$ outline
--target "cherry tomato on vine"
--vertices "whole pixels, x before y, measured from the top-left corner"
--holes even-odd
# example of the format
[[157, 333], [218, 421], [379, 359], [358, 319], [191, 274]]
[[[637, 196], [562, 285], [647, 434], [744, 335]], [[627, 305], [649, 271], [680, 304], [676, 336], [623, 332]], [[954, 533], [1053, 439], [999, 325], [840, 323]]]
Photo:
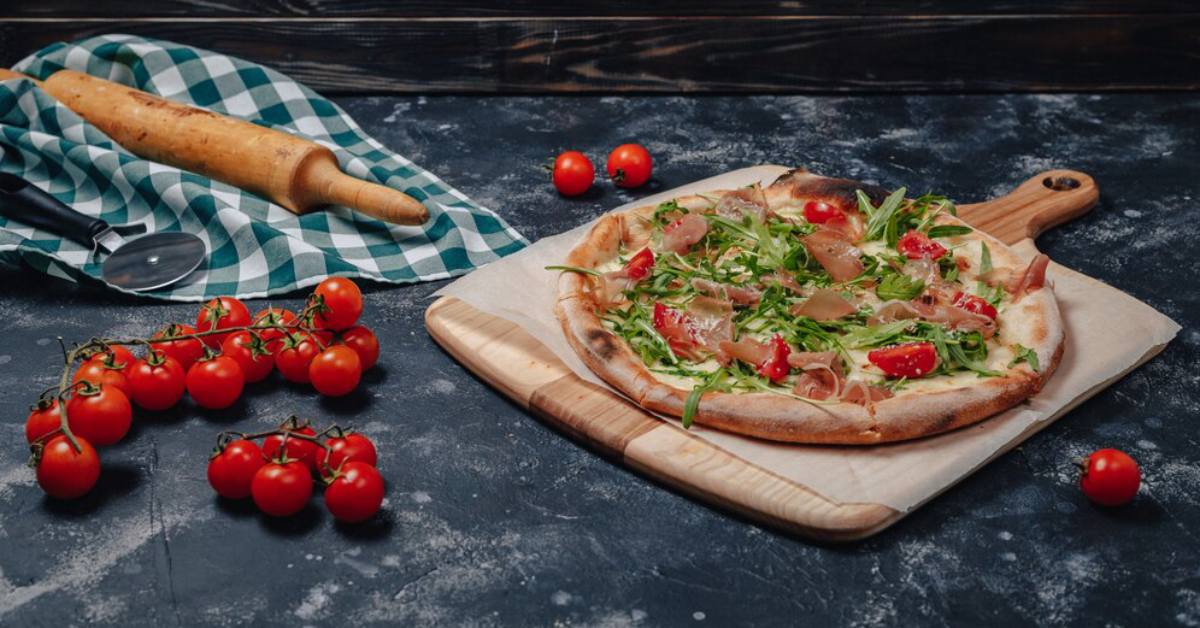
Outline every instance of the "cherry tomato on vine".
[[[290, 310], [275, 308], [260, 311], [253, 319], [253, 324], [293, 325], [298, 317]], [[257, 332], [262, 339], [266, 343], [273, 354], [278, 351], [279, 343], [276, 341], [285, 335], [285, 331], [278, 329], [264, 329]]]
[[357, 352], [347, 346], [333, 346], [318, 354], [312, 361], [309, 368], [309, 379], [319, 393], [328, 396], [341, 396], [349, 393], [357, 387], [360, 381], [362, 372], [361, 360]]
[[1116, 449], [1106, 448], [1093, 453], [1084, 461], [1080, 484], [1083, 493], [1092, 501], [1103, 506], [1118, 506], [1129, 502], [1136, 496], [1140, 483], [1140, 471], [1138, 465], [1130, 456]]
[[377, 363], [380, 349], [377, 337], [368, 327], [357, 325], [342, 332], [340, 336], [341, 342], [358, 353], [361, 363], [362, 371], [367, 371]]
[[241, 369], [245, 383], [253, 383], [264, 379], [273, 371], [275, 364], [275, 357], [263, 341], [255, 336], [249, 331], [238, 331], [230, 334], [222, 344], [221, 349], [221, 354], [236, 361]]
[[[190, 338], [166, 342], [154, 343], [155, 348], [165, 353], [177, 361], [185, 373], [204, 355], [204, 344], [198, 339]], [[196, 333], [196, 328], [186, 325], [171, 323], [167, 328], [155, 334], [154, 338], [169, 337]]]
[[128, 397], [132, 392], [128, 379], [128, 365], [132, 365], [133, 359], [126, 365], [117, 366], [117, 362], [105, 354], [98, 354], [84, 362], [76, 371], [72, 379], [73, 384], [85, 380], [97, 385], [102, 384], [109, 387], [118, 389]]
[[77, 436], [81, 436], [97, 447], [110, 446], [120, 441], [130, 429], [132, 417], [132, 408], [126, 395], [119, 389], [101, 384], [97, 386], [89, 386], [75, 390], [67, 403], [68, 423], [71, 431]]
[[129, 369], [128, 378], [131, 391], [131, 400], [142, 409], [155, 411], [168, 409], [178, 403], [186, 389], [186, 373], [177, 360], [156, 349], [154, 363], [148, 359], [138, 359]]
[[[286, 458], [298, 461], [312, 472], [316, 472], [317, 451], [322, 449], [315, 442], [303, 439], [289, 437], [286, 441]], [[272, 435], [265, 439], [262, 448], [264, 455], [270, 459], [281, 458], [281, 449], [284, 443], [284, 435]], [[307, 436], [316, 436], [315, 430], [307, 425], [291, 431]]]
[[127, 348], [121, 345], [110, 345], [105, 349], [100, 349], [88, 355], [89, 360], [96, 357], [106, 357], [111, 355], [114, 362], [114, 364], [127, 367], [133, 363], [136, 359], [133, 353]]
[[[196, 330], [201, 333], [216, 329], [249, 326], [251, 322], [250, 314], [246, 306], [237, 299], [230, 297], [221, 297], [210, 300], [197, 315]], [[201, 339], [207, 346], [217, 349], [229, 334], [215, 334]]]
[[624, 144], [613, 150], [608, 157], [606, 165], [607, 173], [617, 186], [628, 188], [636, 188], [646, 183], [650, 179], [652, 168], [652, 162], [651, 157], [647, 150], [638, 144]]
[[591, 187], [595, 174], [595, 170], [590, 160], [582, 153], [575, 151], [565, 151], [556, 158], [552, 171], [552, 181], [554, 186], [559, 193], [566, 196], [576, 196], [584, 193]]
[[330, 485], [326, 488], [325, 497], [326, 507], [334, 517], [343, 522], [354, 523], [364, 521], [375, 515], [382, 503], [385, 491], [384, 481], [375, 467], [364, 462], [351, 461], [344, 464]]
[[281, 344], [276, 356], [276, 366], [283, 376], [290, 381], [300, 383], [310, 383], [309, 368], [312, 361], [319, 351], [317, 344], [306, 331], [286, 336], [281, 340]]
[[266, 514], [279, 517], [288, 516], [299, 512], [309, 501], [313, 488], [313, 482], [309, 470], [300, 462], [293, 461], [285, 463], [269, 462], [257, 470], [251, 484], [251, 494], [256, 505]]
[[61, 414], [57, 399], [41, 399], [31, 411], [27, 419], [25, 430], [28, 443], [32, 443], [38, 439], [58, 429], [61, 425]]
[[916, 378], [924, 376], [935, 368], [937, 364], [937, 356], [936, 349], [931, 342], [911, 342], [874, 350], [868, 353], [868, 360], [883, 371], [888, 378]]
[[351, 279], [343, 277], [329, 277], [319, 284], [314, 293], [321, 296], [326, 310], [319, 311], [316, 317], [317, 326], [334, 330], [341, 330], [353, 326], [363, 311], [363, 301], [361, 291]]
[[317, 468], [322, 475], [326, 476], [326, 469], [336, 471], [343, 462], [362, 462], [373, 466], [377, 465], [377, 451], [371, 440], [362, 434], [350, 433], [344, 436], [327, 439], [324, 444], [330, 448], [328, 456], [328, 464], [326, 465], [326, 450], [320, 447], [316, 448], [316, 460]]
[[46, 443], [36, 470], [36, 475], [39, 486], [50, 496], [61, 499], [72, 499], [84, 495], [96, 484], [100, 473], [100, 461], [95, 448], [85, 438], [75, 435], [80, 448], [77, 452], [65, 435], [59, 435], [52, 438]]
[[234, 359], [224, 356], [220, 356], [198, 362], [187, 372], [186, 381], [188, 393], [198, 405], [210, 409], [221, 409], [231, 406], [241, 396], [245, 383], [241, 368]]
[[233, 499], [242, 499], [251, 495], [253, 480], [258, 470], [266, 464], [262, 449], [251, 440], [238, 439], [231, 442], [219, 453], [210, 458], [207, 470], [207, 479], [215, 491], [222, 496]]

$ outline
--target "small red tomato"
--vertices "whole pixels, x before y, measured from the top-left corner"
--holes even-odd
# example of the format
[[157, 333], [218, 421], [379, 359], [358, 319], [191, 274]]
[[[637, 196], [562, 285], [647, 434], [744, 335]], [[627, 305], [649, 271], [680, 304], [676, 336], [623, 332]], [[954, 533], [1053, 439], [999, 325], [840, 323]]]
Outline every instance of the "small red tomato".
[[[284, 445], [284, 435], [272, 435], [265, 439], [262, 447], [263, 453], [268, 459], [278, 459], [285, 455], [289, 459], [298, 461], [311, 471], [315, 473], [317, 469], [317, 451], [322, 450], [314, 441], [290, 437], [286, 441], [286, 451], [281, 455], [281, 450]], [[315, 436], [316, 432], [311, 427], [305, 426], [292, 430], [293, 432], [307, 436]]]
[[374, 333], [366, 327], [360, 325], [341, 332], [341, 342], [352, 349], [358, 354], [361, 361], [362, 368], [364, 372], [373, 367], [377, 362], [380, 350], [378, 340]]
[[[177, 361], [185, 373], [204, 355], [204, 345], [199, 339], [189, 338], [178, 340], [154, 343], [155, 348], [165, 353]], [[192, 326], [171, 323], [167, 328], [155, 334], [154, 338], [171, 337], [197, 333]]]
[[769, 345], [771, 352], [769, 357], [757, 366], [757, 372], [775, 382], [783, 381], [790, 372], [790, 366], [788, 362], [788, 358], [791, 352], [791, 346], [778, 334], [771, 338]]
[[1106, 506], [1118, 506], [1129, 502], [1136, 496], [1140, 483], [1140, 471], [1138, 465], [1130, 456], [1116, 449], [1107, 448], [1096, 451], [1086, 459], [1080, 482], [1081, 489], [1088, 498], [1098, 504]]
[[32, 408], [27, 420], [25, 429], [28, 443], [32, 443], [42, 437], [59, 429], [61, 425], [61, 414], [57, 399], [40, 399], [37, 405]]
[[50, 439], [44, 447], [36, 472], [38, 484], [50, 496], [61, 499], [74, 499], [87, 493], [97, 482], [100, 472], [100, 461], [95, 449], [85, 438], [75, 435], [80, 448], [77, 452], [65, 435], [59, 435]]
[[554, 186], [560, 194], [567, 196], [576, 196], [584, 193], [590, 188], [594, 179], [595, 170], [589, 159], [582, 153], [575, 151], [568, 151], [559, 155], [555, 161], [552, 172], [552, 180]]
[[326, 464], [326, 450], [320, 447], [316, 447], [316, 460], [317, 468], [323, 477], [327, 471], [336, 471], [342, 463], [351, 461], [362, 462], [373, 466], [377, 465], [377, 454], [376, 449], [371, 440], [362, 434], [351, 433], [341, 437], [329, 438], [324, 444], [330, 448], [328, 456], [328, 464]]
[[651, 176], [652, 166], [651, 156], [645, 148], [636, 144], [624, 144], [613, 150], [608, 157], [606, 167], [609, 176], [618, 186], [626, 188], [636, 188], [646, 183]]
[[316, 317], [316, 322], [319, 327], [334, 330], [341, 330], [353, 326], [360, 316], [363, 310], [363, 301], [361, 291], [351, 279], [343, 277], [329, 277], [321, 282], [313, 292], [321, 297], [323, 304]]
[[964, 310], [988, 317], [994, 320], [997, 315], [997, 309], [985, 299], [978, 296], [968, 294], [961, 292], [957, 292], [953, 297], [952, 302], [954, 306]]
[[106, 349], [97, 350], [86, 356], [90, 359], [98, 357], [105, 358], [110, 357], [116, 366], [128, 367], [137, 359], [130, 350], [121, 345], [108, 345]]
[[251, 332], [245, 330], [231, 333], [221, 345], [221, 354], [236, 361], [241, 369], [245, 383], [251, 383], [258, 382], [266, 378], [273, 371], [275, 364], [275, 358], [265, 342]]
[[694, 324], [690, 316], [676, 308], [670, 307], [661, 302], [655, 302], [652, 321], [655, 330], [667, 340], [670, 347], [675, 353], [686, 352], [695, 346]]
[[888, 378], [916, 378], [921, 377], [932, 371], [937, 366], [937, 356], [936, 349], [932, 343], [926, 342], [912, 342], [904, 344], [879, 349], [872, 351], [868, 354], [868, 360], [883, 371]]
[[[289, 326], [294, 324], [297, 316], [290, 310], [274, 308], [265, 310], [256, 315], [253, 320], [253, 325], [267, 324]], [[279, 329], [264, 329], [257, 332], [273, 354], [278, 351], [279, 341], [285, 334], [285, 330]]]
[[312, 361], [309, 368], [309, 377], [312, 384], [319, 393], [328, 396], [341, 396], [349, 393], [357, 387], [360, 381], [362, 372], [361, 360], [354, 350], [345, 346], [333, 346], [318, 354]]
[[623, 268], [629, 278], [635, 281], [640, 281], [650, 275], [654, 267], [655, 263], [654, 255], [647, 246], [636, 254], [627, 262]]
[[319, 351], [317, 344], [306, 332], [294, 333], [282, 338], [280, 347], [276, 355], [276, 366], [285, 379], [298, 383], [309, 383], [309, 368], [312, 361]]
[[233, 499], [242, 499], [251, 495], [252, 482], [257, 472], [265, 463], [263, 453], [259, 446], [252, 441], [242, 439], [232, 441], [219, 453], [211, 457], [207, 469], [207, 479], [214, 490], [222, 496]]
[[294, 461], [285, 463], [267, 463], [256, 471], [251, 484], [251, 493], [254, 501], [258, 508], [269, 515], [278, 517], [289, 516], [298, 512], [307, 504], [312, 494], [313, 482], [310, 473], [303, 464]]
[[325, 499], [326, 507], [335, 518], [344, 522], [355, 523], [367, 520], [376, 514], [381, 507], [385, 492], [384, 481], [375, 467], [363, 462], [352, 461], [345, 463], [333, 481], [325, 490]]
[[73, 434], [84, 438], [97, 447], [110, 446], [120, 441], [126, 434], [131, 426], [132, 410], [129, 400], [123, 392], [116, 388], [102, 385], [75, 390], [67, 404], [68, 424]]
[[186, 389], [186, 373], [176, 360], [163, 352], [155, 350], [153, 359], [137, 360], [129, 370], [128, 378], [131, 391], [131, 400], [141, 408], [154, 411], [168, 409], [178, 403]]
[[931, 258], [936, 260], [947, 253], [947, 249], [932, 240], [926, 235], [915, 230], [911, 230], [899, 238], [897, 249], [909, 259]]
[[219, 356], [214, 358], [198, 362], [187, 372], [186, 381], [188, 393], [198, 405], [210, 409], [222, 409], [230, 406], [237, 401], [243, 392], [245, 380], [240, 367], [234, 359], [224, 356]]
[[842, 210], [827, 203], [818, 201], [808, 201], [803, 208], [803, 214], [806, 221], [813, 224], [822, 224], [832, 221], [836, 222], [845, 219], [846, 215]]
[[[242, 327], [251, 325], [251, 316], [246, 306], [238, 300], [232, 297], [221, 297], [209, 301], [197, 315], [196, 330], [201, 333], [216, 329], [217, 330], [235, 327]], [[229, 334], [215, 334], [202, 337], [202, 341], [208, 346], [217, 349]]]
[[[73, 384], [85, 380], [97, 385], [102, 384], [109, 387], [118, 389], [128, 397], [132, 391], [127, 376], [128, 370], [126, 365], [118, 363], [105, 354], [98, 354], [84, 362], [76, 371], [72, 379]], [[130, 361], [130, 366], [134, 362]]]

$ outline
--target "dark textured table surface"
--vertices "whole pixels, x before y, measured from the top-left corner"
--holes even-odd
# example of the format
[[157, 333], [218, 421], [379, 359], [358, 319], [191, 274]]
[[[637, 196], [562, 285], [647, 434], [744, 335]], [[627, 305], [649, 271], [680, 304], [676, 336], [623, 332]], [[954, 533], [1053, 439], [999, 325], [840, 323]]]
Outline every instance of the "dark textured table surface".
[[[1163, 354], [882, 534], [854, 545], [823, 546], [776, 534], [675, 494], [582, 449], [529, 416], [459, 367], [429, 339], [421, 324], [427, 296], [441, 284], [370, 288], [364, 321], [376, 329], [386, 350], [380, 367], [353, 397], [333, 402], [280, 382], [257, 384], [234, 411], [212, 414], [187, 405], [158, 417], [140, 416], [124, 443], [105, 451], [100, 487], [80, 502], [63, 504], [44, 499], [24, 461], [22, 422], [32, 395], [52, 383], [61, 358], [52, 338], [139, 334], [167, 320], [190, 320], [196, 306], [141, 302], [7, 268], [0, 271], [0, 407], [5, 408], [0, 453], [0, 624], [7, 626], [122, 625], [362, 625], [393, 622], [430, 625], [1023, 625], [1200, 625], [1200, 388], [1195, 365], [1200, 357], [1200, 146], [1200, 98], [1193, 95], [1059, 95], [812, 98], [352, 98], [339, 101], [376, 137], [499, 212], [531, 240], [555, 234], [630, 199], [736, 168], [765, 163], [808, 165], [814, 171], [943, 192], [962, 202], [997, 196], [1044, 168], [1071, 167], [1091, 173], [1101, 186], [1101, 203], [1092, 213], [1041, 237], [1039, 246], [1058, 261], [1129, 292], [1179, 321], [1185, 328]], [[225, 427], [267, 428], [290, 412], [359, 426], [378, 441], [389, 494], [380, 518], [365, 526], [338, 526], [318, 501], [296, 518], [273, 522], [245, 505], [218, 503], [203, 477], [212, 435]], [[565, 149], [582, 149], [600, 160], [609, 148], [631, 139], [645, 144], [657, 159], [650, 189], [627, 194], [602, 183], [581, 200], [554, 195], [538, 165]], [[1072, 459], [1110, 445], [1134, 454], [1146, 478], [1137, 502], [1114, 511], [1093, 508], [1077, 490]]]

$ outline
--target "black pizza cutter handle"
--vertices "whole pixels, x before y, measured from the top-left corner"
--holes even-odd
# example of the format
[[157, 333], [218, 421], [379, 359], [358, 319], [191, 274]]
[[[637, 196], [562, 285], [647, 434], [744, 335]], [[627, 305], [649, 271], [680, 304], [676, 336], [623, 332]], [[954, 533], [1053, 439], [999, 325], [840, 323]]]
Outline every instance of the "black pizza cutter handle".
[[96, 244], [95, 238], [110, 226], [104, 220], [88, 216], [67, 206], [45, 191], [19, 176], [7, 173], [0, 173], [0, 215], [62, 236], [93, 249]]

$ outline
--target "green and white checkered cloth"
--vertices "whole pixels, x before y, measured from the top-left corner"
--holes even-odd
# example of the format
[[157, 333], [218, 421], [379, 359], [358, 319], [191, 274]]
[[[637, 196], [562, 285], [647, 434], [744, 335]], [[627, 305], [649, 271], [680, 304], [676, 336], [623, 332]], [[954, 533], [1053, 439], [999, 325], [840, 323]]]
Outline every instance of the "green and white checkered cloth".
[[[310, 286], [331, 275], [368, 278], [391, 283], [410, 283], [460, 275], [523, 248], [528, 242], [501, 218], [369, 136], [339, 107], [283, 74], [243, 60], [178, 44], [124, 35], [105, 35], [70, 44], [54, 44], [19, 62], [14, 70], [42, 79], [65, 67], [313, 140], [333, 150], [343, 170], [351, 175], [398, 189], [424, 202], [432, 219], [422, 227], [398, 227], [340, 208], [298, 216], [261, 198], [202, 176], [135, 157], [26, 79], [0, 81], [0, 170], [24, 177], [73, 208], [113, 224], [143, 223], [153, 231], [187, 231], [202, 237], [211, 253], [205, 270], [170, 288], [142, 294], [170, 300], [197, 301], [220, 295], [260, 297]], [[0, 218], [0, 258], [21, 261], [58, 278], [102, 280], [99, 261], [87, 248], [56, 235]]]

